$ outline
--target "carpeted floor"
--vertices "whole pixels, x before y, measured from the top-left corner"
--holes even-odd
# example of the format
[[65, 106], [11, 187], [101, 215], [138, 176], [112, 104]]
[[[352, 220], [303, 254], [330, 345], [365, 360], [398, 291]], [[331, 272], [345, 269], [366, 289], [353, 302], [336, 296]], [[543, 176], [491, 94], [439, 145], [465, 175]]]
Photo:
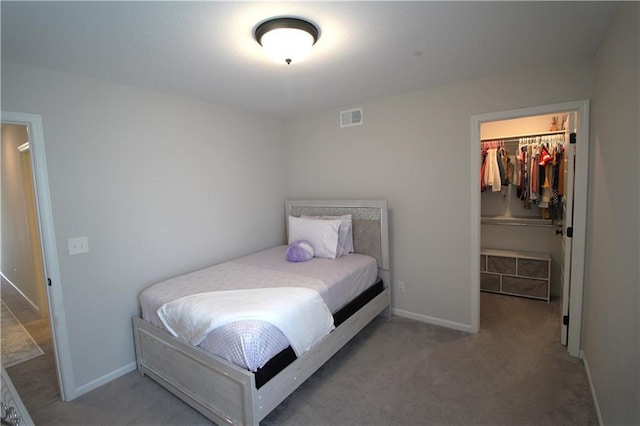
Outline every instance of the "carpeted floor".
[[580, 361], [569, 356], [564, 347], [559, 345], [560, 318], [558, 303], [548, 304], [534, 300], [482, 293], [481, 298], [481, 330], [478, 335], [472, 335], [397, 317], [388, 320], [378, 319], [318, 373], [266, 418], [264, 425], [348, 425], [584, 425], [597, 424], [597, 418], [584, 367]]
[[[580, 360], [570, 357], [559, 343], [559, 304], [486, 293], [481, 294], [481, 332], [474, 335], [397, 317], [377, 318], [269, 415], [262, 421], [264, 425], [597, 425], [597, 417], [584, 368]], [[206, 419], [149, 379], [134, 372], [126, 375], [69, 403], [55, 401], [29, 412], [35, 422], [40, 425], [190, 425], [211, 424]], [[32, 394], [28, 392], [21, 395], [28, 408]]]

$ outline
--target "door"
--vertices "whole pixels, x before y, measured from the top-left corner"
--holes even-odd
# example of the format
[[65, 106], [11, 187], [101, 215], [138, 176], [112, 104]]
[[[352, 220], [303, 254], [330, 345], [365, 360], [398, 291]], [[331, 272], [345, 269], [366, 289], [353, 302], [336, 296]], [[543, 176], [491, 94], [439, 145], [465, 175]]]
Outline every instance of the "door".
[[561, 344], [566, 346], [568, 342], [568, 332], [570, 299], [572, 254], [572, 243], [573, 221], [575, 168], [575, 154], [576, 144], [571, 142], [577, 137], [576, 132], [576, 113], [571, 111], [568, 115], [568, 123], [566, 127], [563, 162], [564, 178], [564, 194], [562, 194], [563, 211], [562, 220], [562, 250], [564, 259], [561, 263], [562, 310], [561, 323]]

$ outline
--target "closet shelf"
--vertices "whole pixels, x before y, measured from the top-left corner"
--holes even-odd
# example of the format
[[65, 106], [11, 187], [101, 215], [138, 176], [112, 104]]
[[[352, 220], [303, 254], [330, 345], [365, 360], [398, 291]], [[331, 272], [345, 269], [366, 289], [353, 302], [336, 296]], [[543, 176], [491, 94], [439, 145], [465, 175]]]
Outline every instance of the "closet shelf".
[[554, 224], [552, 219], [546, 219], [523, 217], [499, 216], [481, 216], [481, 224], [501, 225], [516, 226], [548, 227], [556, 227], [561, 226], [558, 224]]

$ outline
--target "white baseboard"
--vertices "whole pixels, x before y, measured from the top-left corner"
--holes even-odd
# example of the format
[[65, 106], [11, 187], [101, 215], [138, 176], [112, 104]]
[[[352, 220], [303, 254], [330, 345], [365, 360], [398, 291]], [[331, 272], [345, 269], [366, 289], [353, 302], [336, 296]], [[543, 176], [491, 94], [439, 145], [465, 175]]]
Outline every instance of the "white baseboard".
[[391, 309], [392, 314], [399, 316], [435, 325], [467, 332], [472, 333], [472, 326], [469, 324], [464, 324], [452, 321], [442, 319], [421, 314], [417, 314], [415, 313], [402, 310], [395, 308]]
[[581, 349], [580, 354], [580, 358], [582, 359], [586, 371], [592, 396], [596, 410], [598, 421], [601, 426], [604, 424], [601, 413], [597, 397], [592, 378], [588, 364], [587, 359], [583, 351]]
[[90, 382], [77, 388], [74, 398], [89, 392], [114, 380], [132, 371], [136, 370], [137, 366], [136, 362], [133, 362], [109, 373]]
[[1, 272], [0, 271], [0, 275], [18, 292], [26, 302], [30, 304], [38, 315], [40, 315], [41, 314], [40, 309], [35, 303], [20, 290], [18, 286], [13, 283], [6, 275]]

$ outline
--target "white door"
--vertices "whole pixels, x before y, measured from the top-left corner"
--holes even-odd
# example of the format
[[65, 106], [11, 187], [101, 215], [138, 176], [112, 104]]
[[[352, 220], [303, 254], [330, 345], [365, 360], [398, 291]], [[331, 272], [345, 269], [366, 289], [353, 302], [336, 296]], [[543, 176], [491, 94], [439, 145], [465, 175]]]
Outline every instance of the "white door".
[[[562, 307], [561, 326], [561, 344], [566, 346], [568, 342], [568, 333], [571, 279], [572, 251], [572, 243], [574, 196], [575, 166], [575, 156], [576, 144], [575, 142], [577, 125], [575, 111], [568, 114], [564, 146], [563, 166], [564, 172], [564, 193], [562, 196], [563, 209], [562, 224], [562, 236], [563, 262], [561, 262]], [[570, 143], [573, 139], [574, 143]]]

